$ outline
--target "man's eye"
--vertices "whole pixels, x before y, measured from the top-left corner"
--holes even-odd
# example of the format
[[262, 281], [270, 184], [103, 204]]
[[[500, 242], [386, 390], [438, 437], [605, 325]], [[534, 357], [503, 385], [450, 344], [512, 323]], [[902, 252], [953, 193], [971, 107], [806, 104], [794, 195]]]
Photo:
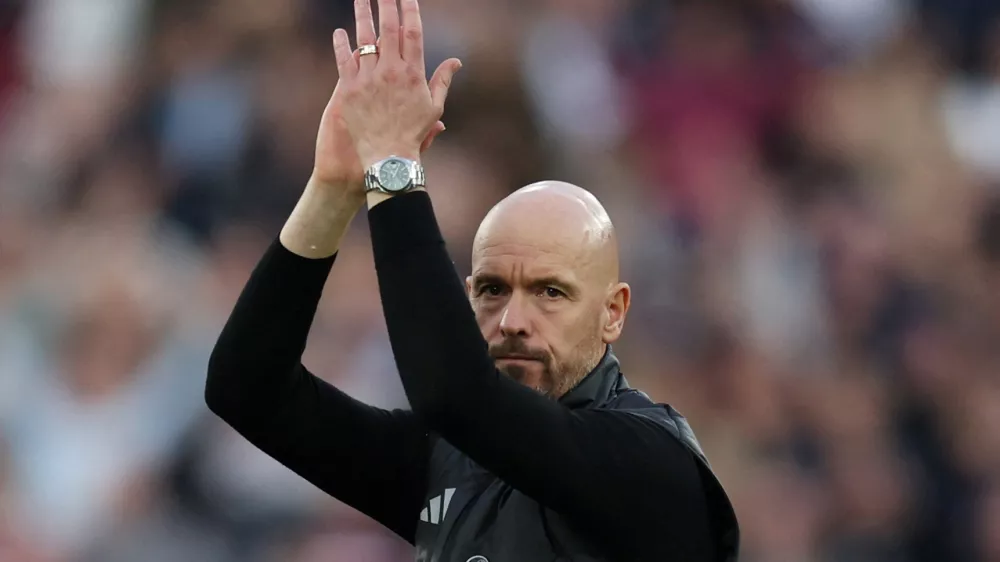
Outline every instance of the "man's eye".
[[547, 287], [544, 292], [545, 296], [549, 298], [555, 299], [563, 297], [564, 293], [558, 289], [553, 287]]
[[479, 293], [481, 295], [495, 296], [499, 296], [502, 292], [502, 288], [498, 285], [494, 284], [488, 284], [490, 285], [485, 285], [480, 288]]

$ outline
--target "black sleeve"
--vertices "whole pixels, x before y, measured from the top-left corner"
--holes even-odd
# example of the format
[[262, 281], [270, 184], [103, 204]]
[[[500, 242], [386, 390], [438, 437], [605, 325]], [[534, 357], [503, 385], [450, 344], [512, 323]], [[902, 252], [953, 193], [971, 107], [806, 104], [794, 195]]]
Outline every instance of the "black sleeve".
[[363, 404], [308, 372], [300, 361], [320, 297], [335, 258], [312, 260], [291, 253], [276, 240], [255, 268], [219, 338], [210, 359], [205, 396], [208, 407], [259, 448], [329, 494], [369, 516], [412, 543], [425, 491], [429, 449], [426, 431], [412, 412], [383, 410]]
[[656, 541], [680, 560], [700, 560], [710, 548], [706, 505], [694, 456], [653, 417], [615, 410], [572, 410], [498, 373], [480, 332], [464, 288], [447, 253], [427, 193], [415, 192], [390, 199], [371, 210], [369, 217], [382, 300], [393, 351], [412, 409], [431, 429], [487, 469], [522, 492], [589, 527], [620, 531], [623, 537], [642, 537], [645, 542]]

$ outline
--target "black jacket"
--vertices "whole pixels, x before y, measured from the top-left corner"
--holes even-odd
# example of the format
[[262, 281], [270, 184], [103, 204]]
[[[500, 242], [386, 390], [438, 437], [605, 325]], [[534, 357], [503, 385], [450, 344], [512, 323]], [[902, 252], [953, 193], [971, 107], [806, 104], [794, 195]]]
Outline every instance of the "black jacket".
[[275, 241], [255, 268], [215, 346], [209, 366], [206, 393], [208, 406], [252, 443], [330, 495], [363, 512], [415, 546], [419, 560], [438, 562], [632, 561], [651, 562], [711, 562], [735, 560], [739, 534], [731, 505], [708, 465], [686, 421], [669, 406], [654, 404], [642, 392], [628, 388], [610, 348], [596, 369], [557, 403], [497, 372], [440, 235], [427, 194], [418, 192], [388, 200], [369, 213], [381, 298], [396, 364], [412, 409], [388, 411], [363, 404], [308, 371], [301, 361], [310, 326], [336, 256], [315, 261], [292, 254]]
[[[435, 438], [431, 457], [426, 502], [416, 534], [417, 562], [463, 562], [556, 561], [590, 562], [623, 560], [605, 552], [607, 545], [599, 533], [591, 534], [576, 528], [566, 517], [540, 504], [494, 476], [442, 439]], [[646, 418], [661, 426], [686, 446], [697, 463], [709, 516], [708, 524], [712, 542], [717, 550], [712, 561], [729, 562], [737, 559], [739, 531], [733, 510], [724, 490], [714, 475], [687, 421], [670, 406], [653, 403], [643, 392], [630, 388], [620, 370], [617, 358], [609, 351], [596, 369], [559, 401], [572, 409], [593, 408], [624, 411]], [[629, 482], [594, 482], [594, 486], [628, 486]]]

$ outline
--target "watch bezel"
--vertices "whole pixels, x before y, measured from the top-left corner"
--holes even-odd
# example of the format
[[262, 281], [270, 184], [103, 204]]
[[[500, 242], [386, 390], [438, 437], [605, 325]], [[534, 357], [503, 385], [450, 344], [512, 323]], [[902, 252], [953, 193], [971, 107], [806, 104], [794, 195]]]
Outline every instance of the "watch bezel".
[[[398, 194], [407, 192], [415, 189], [424, 187], [426, 182], [423, 168], [420, 163], [406, 158], [393, 155], [374, 163], [366, 169], [364, 181], [365, 183], [366, 192], [380, 192], [390, 194]], [[392, 189], [381, 183], [381, 174], [382, 168], [394, 159], [404, 164], [408, 170], [409, 180], [407, 184], [399, 189]]]
[[[376, 176], [379, 185], [386, 191], [392, 193], [399, 193], [405, 191], [413, 186], [414, 182], [414, 176], [413, 169], [415, 163], [409, 160], [400, 157], [390, 156], [379, 163], [377, 167]], [[382, 182], [381, 175], [382, 169], [392, 162], [397, 162], [402, 164], [408, 170], [408, 181], [402, 186], [397, 188], [389, 186]]]

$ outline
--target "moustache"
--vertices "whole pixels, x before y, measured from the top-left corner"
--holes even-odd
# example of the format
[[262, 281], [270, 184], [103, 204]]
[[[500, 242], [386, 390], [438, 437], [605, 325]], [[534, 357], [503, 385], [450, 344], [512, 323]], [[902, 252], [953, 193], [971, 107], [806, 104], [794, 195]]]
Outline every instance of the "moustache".
[[548, 365], [550, 358], [549, 354], [542, 350], [531, 349], [521, 339], [506, 339], [502, 343], [489, 346], [489, 355], [494, 359], [515, 357], [518, 358], [538, 361]]

